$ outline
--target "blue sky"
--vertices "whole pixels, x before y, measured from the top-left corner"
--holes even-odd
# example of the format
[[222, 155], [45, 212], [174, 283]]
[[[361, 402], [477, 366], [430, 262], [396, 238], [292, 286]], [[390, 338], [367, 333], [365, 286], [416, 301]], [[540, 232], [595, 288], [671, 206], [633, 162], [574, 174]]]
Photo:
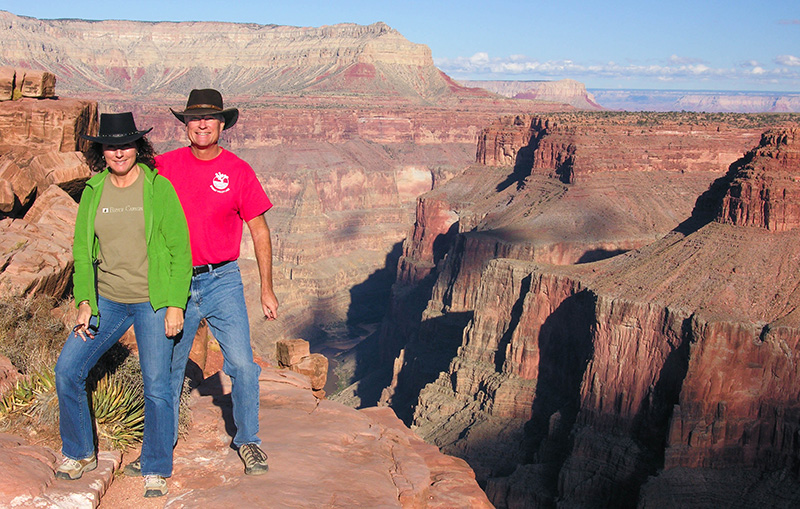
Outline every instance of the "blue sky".
[[642, 88], [692, 90], [740, 90], [800, 92], [800, 1], [796, 0], [670, 0], [608, 0], [604, 2], [569, 0], [487, 0], [479, 1], [356, 0], [234, 1], [207, 3], [179, 0], [153, 0], [92, 2], [84, 0], [3, 0], [0, 9], [37, 18], [125, 19], [155, 21], [220, 21], [301, 26], [319, 26], [347, 22], [366, 24], [383, 21], [413, 42], [430, 46], [435, 64], [454, 79], [552, 80], [570, 78], [583, 82], [589, 88]]

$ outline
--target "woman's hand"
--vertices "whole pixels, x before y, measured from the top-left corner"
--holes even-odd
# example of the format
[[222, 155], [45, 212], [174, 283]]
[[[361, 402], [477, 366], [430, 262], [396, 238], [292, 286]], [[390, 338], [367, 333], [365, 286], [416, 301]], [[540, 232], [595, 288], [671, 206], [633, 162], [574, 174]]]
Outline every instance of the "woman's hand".
[[88, 301], [83, 301], [79, 304], [76, 325], [73, 329], [73, 332], [85, 342], [87, 338], [94, 339], [94, 333], [97, 328], [90, 327], [91, 311], [91, 307]]
[[173, 337], [178, 335], [182, 331], [184, 320], [183, 310], [178, 307], [167, 307], [165, 317], [165, 331], [167, 337]]

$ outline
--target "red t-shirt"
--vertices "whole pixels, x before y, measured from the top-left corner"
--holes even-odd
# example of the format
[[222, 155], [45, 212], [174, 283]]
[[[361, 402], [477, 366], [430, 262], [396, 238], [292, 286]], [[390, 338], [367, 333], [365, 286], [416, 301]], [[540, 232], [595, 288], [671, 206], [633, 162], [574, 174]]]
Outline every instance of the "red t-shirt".
[[234, 260], [239, 258], [243, 221], [248, 221], [267, 211], [272, 205], [250, 165], [232, 153], [223, 149], [220, 155], [209, 161], [197, 159], [191, 152], [190, 147], [184, 147], [156, 156], [156, 166], [160, 174], [166, 177], [173, 185], [181, 202], [188, 224], [194, 266]]

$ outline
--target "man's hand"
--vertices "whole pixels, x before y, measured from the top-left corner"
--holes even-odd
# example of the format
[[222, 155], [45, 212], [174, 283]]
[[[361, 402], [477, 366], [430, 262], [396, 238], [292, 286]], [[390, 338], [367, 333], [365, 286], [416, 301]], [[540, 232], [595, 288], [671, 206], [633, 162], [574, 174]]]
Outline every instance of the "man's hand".
[[260, 276], [261, 288], [261, 300], [262, 310], [268, 321], [277, 319], [278, 301], [273, 289], [272, 266], [272, 251], [270, 235], [270, 231], [263, 214], [247, 222], [253, 241], [255, 254]]
[[272, 290], [262, 286], [262, 291], [261, 300], [262, 310], [267, 320], [275, 320], [277, 317], [278, 302], [277, 298]]

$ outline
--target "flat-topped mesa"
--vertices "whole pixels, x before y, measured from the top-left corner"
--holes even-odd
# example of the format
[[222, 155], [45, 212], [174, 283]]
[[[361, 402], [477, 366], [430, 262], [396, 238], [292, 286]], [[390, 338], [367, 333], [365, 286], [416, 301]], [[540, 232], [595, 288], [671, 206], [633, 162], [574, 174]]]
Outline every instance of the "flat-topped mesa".
[[553, 81], [479, 81], [459, 80], [464, 85], [470, 87], [477, 87], [506, 97], [518, 99], [527, 99], [568, 104], [582, 110], [599, 110], [603, 109], [597, 102], [593, 94], [589, 93], [583, 83], [570, 79], [564, 79]]
[[227, 97], [307, 92], [337, 95], [348, 94], [397, 97], [415, 100], [452, 94], [454, 85], [446, 80], [434, 65], [430, 50], [427, 46], [410, 42], [382, 21], [366, 26], [349, 23], [319, 27], [294, 27], [249, 23], [191, 22], [90, 21], [73, 19], [41, 20], [0, 11], [0, 43], [3, 47], [0, 65], [56, 69], [61, 89], [73, 95], [86, 93], [183, 95], [200, 81], [212, 87], [225, 90]]
[[726, 224], [761, 227], [771, 231], [785, 231], [800, 227], [800, 129], [776, 129], [765, 132], [762, 136], [759, 146], [748, 152], [737, 167], [733, 169], [732, 181], [728, 190], [723, 199], [717, 221]]
[[702, 171], [725, 172], [728, 165], [752, 146], [752, 139], [742, 136], [753, 122], [753, 118], [722, 118], [718, 115], [686, 112], [657, 113], [649, 112], [568, 112], [549, 114], [545, 116], [523, 115], [502, 118], [483, 130], [479, 138], [475, 162], [492, 166], [513, 166], [520, 180], [531, 174], [549, 176], [570, 184], [591, 174], [616, 171], [643, 171], [664, 170], [684, 173]]

